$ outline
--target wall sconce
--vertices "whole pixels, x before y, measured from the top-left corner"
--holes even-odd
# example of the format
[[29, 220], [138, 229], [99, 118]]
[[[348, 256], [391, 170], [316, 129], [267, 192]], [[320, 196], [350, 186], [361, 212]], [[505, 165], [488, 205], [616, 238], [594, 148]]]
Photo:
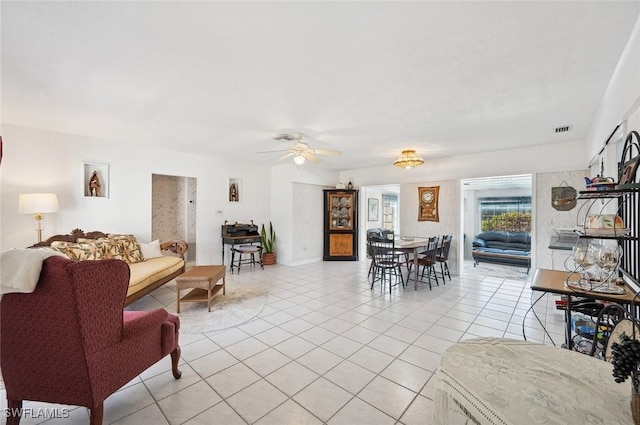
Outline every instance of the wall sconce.
[[19, 213], [26, 214], [35, 214], [33, 216], [37, 223], [36, 231], [37, 231], [38, 242], [42, 242], [42, 225], [41, 223], [44, 218], [44, 213], [53, 213], [59, 211], [59, 205], [57, 195], [52, 193], [32, 193], [28, 194], [19, 194]]

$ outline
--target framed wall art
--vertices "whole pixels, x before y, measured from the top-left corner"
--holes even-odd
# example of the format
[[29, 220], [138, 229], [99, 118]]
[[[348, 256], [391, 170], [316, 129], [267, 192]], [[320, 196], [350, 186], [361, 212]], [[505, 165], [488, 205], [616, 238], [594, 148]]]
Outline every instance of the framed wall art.
[[378, 221], [379, 219], [379, 199], [375, 198], [369, 198], [367, 199], [368, 203], [368, 221]]
[[109, 164], [102, 163], [84, 162], [83, 167], [84, 178], [83, 179], [83, 192], [85, 197], [104, 198], [109, 198]]
[[228, 202], [235, 203], [240, 202], [241, 198], [241, 180], [238, 178], [228, 178]]
[[438, 204], [439, 190], [439, 186], [435, 186], [431, 187], [418, 187], [419, 197], [419, 202], [418, 221], [430, 221], [439, 222]]

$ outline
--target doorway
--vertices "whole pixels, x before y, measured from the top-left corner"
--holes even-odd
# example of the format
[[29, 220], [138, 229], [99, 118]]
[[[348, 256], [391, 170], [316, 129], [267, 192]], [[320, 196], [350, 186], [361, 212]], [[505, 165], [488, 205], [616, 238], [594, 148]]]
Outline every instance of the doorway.
[[197, 178], [152, 174], [152, 229], [151, 234], [153, 240], [158, 239], [162, 242], [174, 239], [183, 239], [188, 243], [187, 262], [196, 262], [196, 212]]
[[[463, 206], [463, 251], [462, 274], [466, 271], [470, 273], [479, 272], [473, 267], [472, 246], [475, 235], [487, 230], [509, 230], [506, 229], [495, 228], [495, 223], [503, 222], [499, 218], [506, 215], [512, 220], [514, 215], [521, 216], [530, 223], [532, 212], [532, 174], [500, 176], [462, 180]], [[528, 279], [526, 268], [504, 265], [489, 265], [483, 266], [484, 273], [490, 276]]]
[[[366, 252], [366, 234], [368, 229], [379, 228], [384, 228], [398, 233], [400, 229], [400, 184], [388, 184], [390, 185], [368, 186], [361, 187], [360, 213], [359, 222], [362, 223], [359, 227], [360, 228], [359, 243], [359, 252]], [[366, 260], [366, 256], [360, 258]]]

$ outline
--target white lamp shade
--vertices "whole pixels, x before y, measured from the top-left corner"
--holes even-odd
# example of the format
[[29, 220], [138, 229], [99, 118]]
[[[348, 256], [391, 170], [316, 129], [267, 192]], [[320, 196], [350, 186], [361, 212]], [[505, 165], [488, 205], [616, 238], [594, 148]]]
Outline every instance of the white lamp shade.
[[51, 213], [59, 211], [59, 205], [57, 195], [52, 193], [32, 193], [28, 194], [20, 194], [19, 199], [19, 213], [28, 213], [32, 214], [41, 213]]
[[293, 159], [294, 163], [298, 165], [302, 165], [305, 161], [306, 160], [304, 156], [300, 155], [295, 155]]

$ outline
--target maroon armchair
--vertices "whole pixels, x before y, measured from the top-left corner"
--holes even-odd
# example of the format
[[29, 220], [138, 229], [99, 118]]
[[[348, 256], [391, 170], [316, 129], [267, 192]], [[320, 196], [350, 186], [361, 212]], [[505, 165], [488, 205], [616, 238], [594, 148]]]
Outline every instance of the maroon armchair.
[[[0, 366], [5, 384], [9, 410], [9, 414], [21, 408], [23, 400], [27, 400], [85, 406], [90, 409], [92, 425], [102, 424], [103, 403], [106, 398], [166, 355], [171, 354], [173, 376], [179, 380], [181, 373], [177, 367], [180, 356], [178, 341], [179, 318], [162, 309], [149, 312], [123, 311], [129, 279], [129, 267], [119, 260], [82, 261], [78, 262], [55, 256], [45, 260], [36, 289], [30, 294], [4, 294], [0, 306]], [[12, 416], [7, 419], [7, 424], [19, 424], [20, 416]]]

